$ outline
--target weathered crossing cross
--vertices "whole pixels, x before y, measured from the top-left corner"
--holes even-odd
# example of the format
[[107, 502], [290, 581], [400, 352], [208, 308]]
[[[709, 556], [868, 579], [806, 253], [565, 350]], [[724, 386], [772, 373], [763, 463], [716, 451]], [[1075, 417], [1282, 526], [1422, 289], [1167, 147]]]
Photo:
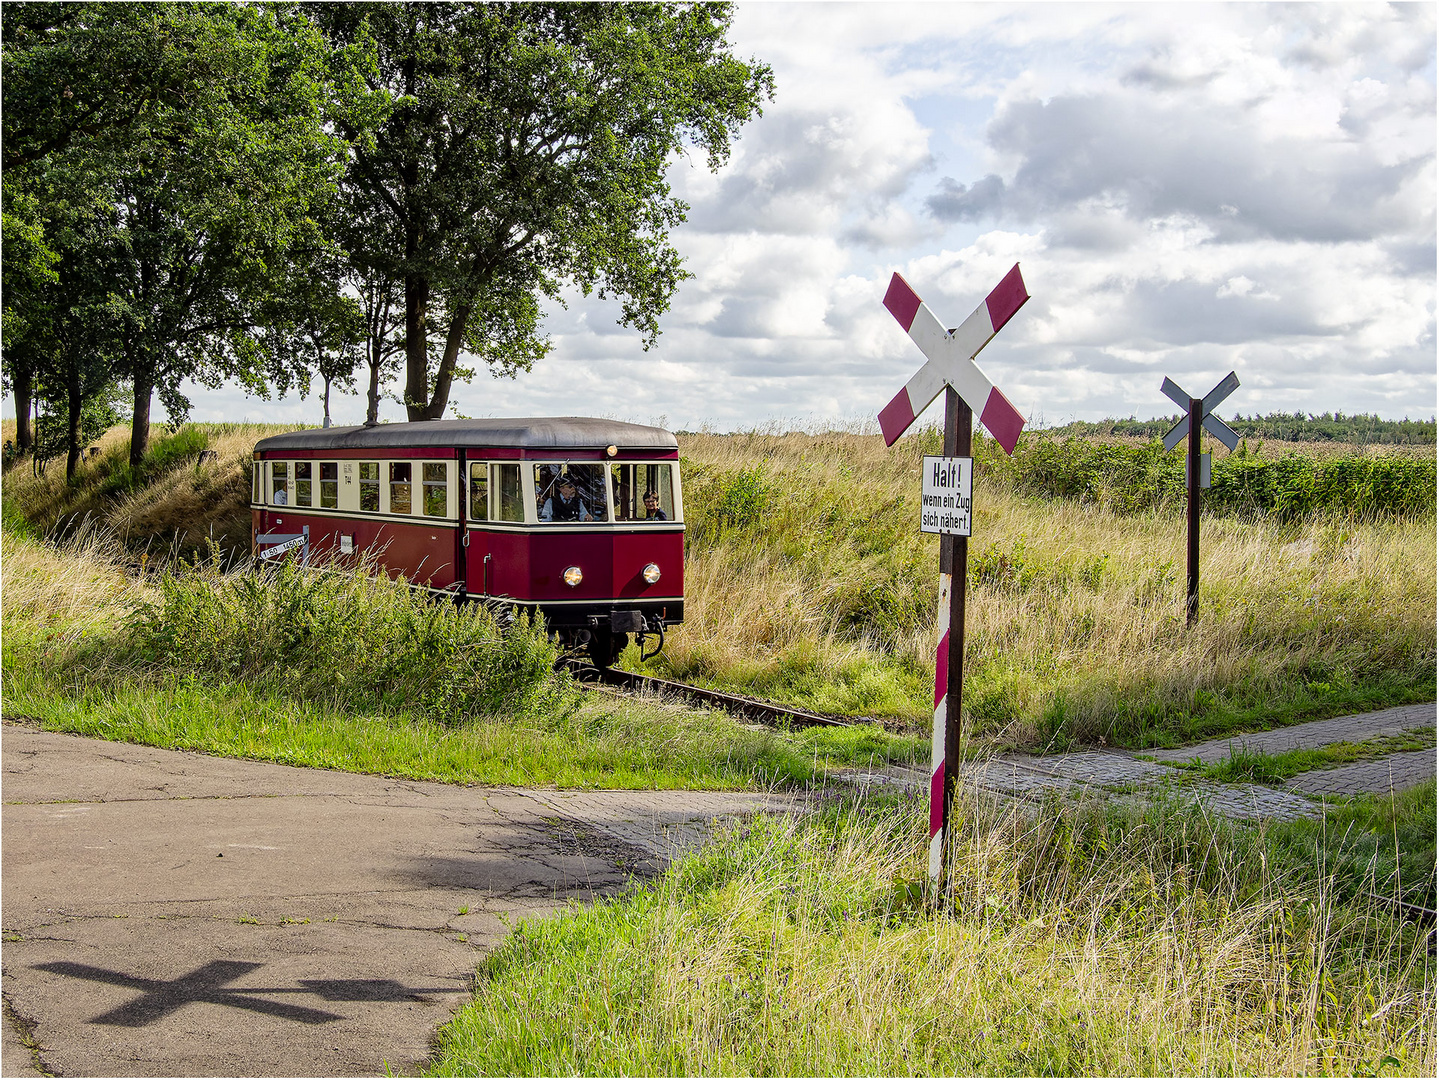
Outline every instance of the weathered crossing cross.
[[[1239, 435], [1223, 421], [1212, 414], [1212, 409], [1230, 395], [1240, 384], [1235, 372], [1232, 371], [1203, 398], [1199, 400], [1200, 423], [1205, 430], [1218, 439], [1231, 451], [1237, 447]], [[1192, 405], [1194, 400], [1167, 376], [1161, 387], [1162, 392], [1184, 410], [1185, 414], [1165, 435], [1163, 440], [1166, 450], [1171, 450], [1190, 433], [1193, 412]]]
[[1235, 372], [1231, 372], [1202, 399], [1190, 397], [1167, 376], [1160, 387], [1164, 394], [1185, 409], [1185, 415], [1165, 434], [1163, 442], [1166, 450], [1171, 450], [1187, 435], [1189, 442], [1187, 460], [1187, 577], [1186, 622], [1193, 625], [1197, 617], [1198, 591], [1200, 571], [1199, 546], [1199, 520], [1201, 488], [1209, 485], [1203, 469], [1204, 459], [1200, 452], [1200, 431], [1201, 427], [1222, 442], [1232, 452], [1238, 444], [1238, 434], [1224, 422], [1212, 414], [1212, 409], [1230, 395], [1240, 384]]
[[[898, 273], [894, 274], [883, 302], [926, 356], [926, 362], [878, 416], [886, 443], [891, 446], [943, 389], [946, 393], [944, 456], [969, 458], [974, 412], [1007, 453], [1012, 453], [1025, 422], [1021, 414], [978, 368], [973, 359], [1029, 298], [1017, 263], [985, 300], [956, 330], [947, 330]], [[948, 827], [960, 752], [967, 535], [941, 535], [938, 627], [930, 792], [930, 827], [929, 874], [937, 886], [947, 858]]]

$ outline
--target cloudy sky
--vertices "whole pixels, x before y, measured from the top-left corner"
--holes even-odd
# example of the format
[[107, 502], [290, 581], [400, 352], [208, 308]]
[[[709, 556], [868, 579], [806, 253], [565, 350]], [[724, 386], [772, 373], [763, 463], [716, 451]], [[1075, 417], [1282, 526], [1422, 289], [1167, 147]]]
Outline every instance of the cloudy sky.
[[[555, 349], [531, 374], [457, 387], [451, 409], [470, 416], [584, 414], [715, 430], [872, 419], [923, 360], [880, 303], [896, 269], [949, 325], [957, 325], [1016, 261], [1033, 298], [980, 356], [981, 367], [1034, 424], [1173, 412], [1158, 390], [1164, 375], [1200, 395], [1233, 368], [1243, 384], [1220, 412], [1363, 410], [1391, 418], [1435, 415], [1435, 8], [1434, 4], [1020, 5], [740, 3], [731, 39], [738, 53], [774, 66], [776, 98], [741, 135], [729, 165], [716, 176], [699, 161], [675, 163], [672, 183], [693, 209], [673, 239], [694, 276], [677, 293], [657, 347], [643, 353], [637, 335], [616, 326], [617, 307], [577, 297], [547, 318]], [[224, 389], [194, 393], [196, 419], [319, 420], [316, 399], [263, 402]], [[363, 417], [359, 399], [340, 399], [331, 411], [340, 424]]]

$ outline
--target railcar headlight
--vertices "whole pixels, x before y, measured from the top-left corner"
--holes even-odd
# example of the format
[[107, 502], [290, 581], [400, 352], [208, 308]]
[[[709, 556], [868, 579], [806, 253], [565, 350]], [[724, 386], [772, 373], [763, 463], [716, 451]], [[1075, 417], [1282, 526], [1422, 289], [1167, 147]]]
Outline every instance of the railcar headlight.
[[644, 567], [643, 576], [646, 582], [650, 584], [654, 584], [660, 580], [661, 574], [660, 568], [653, 562]]
[[563, 571], [562, 577], [565, 583], [571, 587], [576, 587], [581, 583], [583, 576], [581, 569], [577, 566], [570, 566]]

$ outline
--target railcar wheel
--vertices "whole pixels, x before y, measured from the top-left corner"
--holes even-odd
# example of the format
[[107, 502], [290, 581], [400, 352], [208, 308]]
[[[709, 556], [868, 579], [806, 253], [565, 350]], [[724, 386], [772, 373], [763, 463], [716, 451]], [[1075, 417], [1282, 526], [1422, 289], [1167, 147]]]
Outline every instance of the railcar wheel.
[[604, 669], [615, 665], [628, 642], [628, 635], [601, 628], [593, 631], [587, 648], [591, 659], [597, 668]]

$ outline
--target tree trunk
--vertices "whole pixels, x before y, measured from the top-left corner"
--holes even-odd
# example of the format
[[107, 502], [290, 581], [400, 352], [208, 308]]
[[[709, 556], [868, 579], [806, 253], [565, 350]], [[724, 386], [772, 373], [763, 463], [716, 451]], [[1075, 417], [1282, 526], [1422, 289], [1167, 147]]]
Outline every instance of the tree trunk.
[[368, 358], [369, 370], [369, 383], [367, 393], [367, 409], [365, 426], [375, 426], [378, 422], [378, 410], [381, 360], [379, 344], [372, 339]]
[[472, 308], [470, 304], [464, 303], [459, 305], [452, 314], [447, 330], [445, 346], [436, 376], [434, 393], [424, 414], [426, 419], [442, 419], [447, 405], [459, 350], [463, 341], [464, 331]]
[[152, 372], [133, 368], [134, 380], [132, 428], [130, 451], [130, 466], [138, 469], [142, 462], [148, 445], [150, 422], [150, 416], [154, 377]]
[[32, 374], [28, 368], [18, 367], [13, 373], [13, 390], [16, 407], [17, 425], [16, 448], [20, 455], [32, 450], [34, 443], [34, 436], [31, 420], [31, 414], [33, 406], [33, 385]]
[[429, 296], [429, 279], [418, 275], [407, 275], [405, 282], [406, 320], [406, 336], [405, 340], [406, 368], [405, 402], [408, 421], [424, 420], [428, 411], [427, 404], [429, 393], [427, 334], [427, 311]]
[[66, 402], [67, 410], [67, 428], [66, 445], [67, 449], [66, 478], [67, 483], [73, 480], [80, 456], [79, 436], [81, 423], [81, 415], [84, 402], [80, 374], [73, 363], [68, 374]]

